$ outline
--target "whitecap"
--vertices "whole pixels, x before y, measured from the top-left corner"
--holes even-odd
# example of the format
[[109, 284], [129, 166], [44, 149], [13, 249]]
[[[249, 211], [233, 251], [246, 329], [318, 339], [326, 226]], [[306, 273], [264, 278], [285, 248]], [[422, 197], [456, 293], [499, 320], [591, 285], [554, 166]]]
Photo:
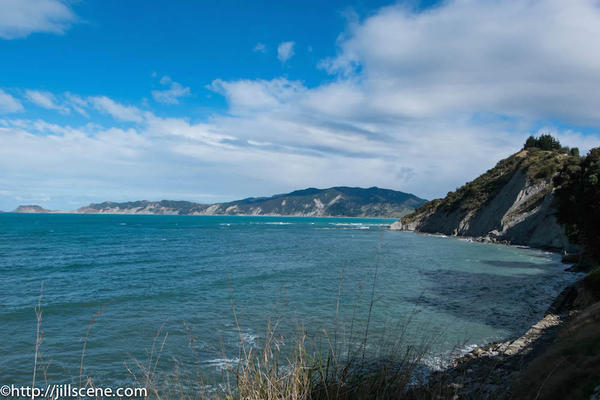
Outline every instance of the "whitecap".
[[249, 333], [242, 333], [241, 336], [242, 340], [246, 343], [250, 344], [252, 347], [256, 347], [256, 340], [258, 337], [259, 336]]
[[211, 367], [215, 367], [218, 370], [222, 371], [234, 368], [240, 362], [240, 358], [234, 357], [236, 358], [218, 358], [204, 361], [203, 363]]

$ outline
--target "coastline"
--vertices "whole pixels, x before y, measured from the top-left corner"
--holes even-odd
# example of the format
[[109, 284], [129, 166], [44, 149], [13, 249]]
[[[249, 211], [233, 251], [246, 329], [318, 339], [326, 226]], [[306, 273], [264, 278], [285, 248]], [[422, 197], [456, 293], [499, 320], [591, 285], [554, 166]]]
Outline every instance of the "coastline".
[[[407, 229], [400, 229], [394, 228], [392, 223], [388, 229], [388, 230], [396, 232], [409, 232], [415, 234], [427, 236], [441, 237], [475, 242], [484, 244], [497, 245], [526, 249], [532, 249], [544, 251], [557, 254], [562, 256], [563, 248], [537, 246], [532, 246], [521, 244], [516, 244], [505, 240], [499, 241], [492, 238], [480, 236], [476, 237], [471, 236], [449, 235], [437, 232], [435, 233], [425, 232]], [[573, 262], [563, 263], [567, 265], [573, 266]], [[564, 269], [567, 272], [571, 272], [568, 267]]]
[[[431, 374], [428, 381], [414, 391], [428, 392], [435, 388], [449, 398], [527, 399], [532, 398], [570, 398], [574, 389], [573, 382], [581, 386], [581, 375], [587, 373], [597, 374], [596, 363], [586, 344], [588, 340], [595, 340], [600, 324], [597, 314], [600, 310], [599, 295], [585, 286], [582, 278], [569, 285], [558, 295], [540, 320], [533, 324], [520, 336], [506, 340], [475, 347], [467, 353], [457, 357], [449, 367]], [[565, 362], [583, 369], [585, 373], [569, 369]], [[543, 388], [552, 375], [551, 388]], [[600, 392], [600, 386], [593, 386], [594, 392]], [[540, 397], [543, 390], [547, 391], [545, 396]]]
[[[565, 273], [578, 274], [577, 280], [567, 285], [554, 299], [544, 313], [543, 317], [529, 326], [522, 334], [486, 344], [469, 346], [468, 351], [453, 354], [443, 368], [428, 375], [425, 381], [413, 390], [417, 394], [435, 391], [440, 392], [444, 398], [472, 398], [507, 399], [520, 398], [531, 373], [529, 366], [550, 352], [559, 340], [560, 333], [567, 330], [579, 316], [598, 303], [596, 298], [585, 289], [583, 282], [585, 274], [573, 269], [574, 263], [564, 263]], [[475, 237], [432, 233], [389, 227], [393, 231], [471, 241], [479, 243], [499, 245], [550, 252], [560, 256], [563, 249], [543, 247], [536, 247], [510, 243], [509, 241], [498, 241], [485, 237]]]

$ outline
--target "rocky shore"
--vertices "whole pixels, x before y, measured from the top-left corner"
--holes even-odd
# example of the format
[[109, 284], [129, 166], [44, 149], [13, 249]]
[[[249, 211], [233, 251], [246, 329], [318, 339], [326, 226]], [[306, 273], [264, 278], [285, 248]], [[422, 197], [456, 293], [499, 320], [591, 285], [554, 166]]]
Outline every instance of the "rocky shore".
[[449, 369], [432, 374], [430, 385], [441, 385], [444, 392], [451, 391], [459, 398], [496, 399], [513, 398], [512, 385], [527, 361], [542, 348], [550, 343], [557, 333], [558, 329], [565, 320], [565, 315], [548, 314], [530, 328], [527, 332], [517, 339], [504, 342], [498, 342], [475, 348], [465, 355], [457, 359]]
[[[428, 393], [437, 393], [439, 398], [468, 399], [551, 399], [584, 398], [597, 399], [600, 392], [600, 357], [589, 351], [589, 340], [600, 345], [597, 340], [600, 329], [600, 297], [596, 291], [587, 288], [583, 279], [566, 288], [555, 300], [543, 318], [530, 327], [524, 334], [517, 338], [503, 342], [493, 343], [475, 348], [468, 353], [456, 359], [451, 366], [430, 376], [425, 388]], [[596, 397], [590, 397], [585, 393], [596, 393]], [[569, 388], [569, 381], [577, 386]], [[582, 383], [582, 373], [586, 378]]]

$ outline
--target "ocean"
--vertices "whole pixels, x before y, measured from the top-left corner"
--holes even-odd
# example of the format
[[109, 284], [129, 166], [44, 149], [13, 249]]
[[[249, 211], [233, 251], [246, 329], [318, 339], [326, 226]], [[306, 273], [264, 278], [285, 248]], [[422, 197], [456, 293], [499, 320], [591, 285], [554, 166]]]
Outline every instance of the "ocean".
[[153, 347], [163, 347], [156, 365], [157, 374], [171, 374], [176, 365], [200, 372], [208, 382], [218, 383], [239, 358], [240, 338], [246, 348], [260, 348], [269, 320], [282, 339], [282, 346], [290, 345], [300, 329], [316, 344], [325, 333], [337, 332], [347, 343], [359, 343], [368, 319], [371, 338], [400, 336], [409, 344], [429, 343], [426, 361], [433, 368], [459, 350], [520, 334], [539, 318], [556, 295], [577, 277], [564, 271], [558, 255], [539, 250], [479, 243], [461, 239], [386, 230], [393, 220], [377, 219], [284, 217], [21, 214], [0, 213], [0, 375], [3, 383], [20, 385], [31, 384], [36, 342], [36, 304], [41, 303], [41, 338], [38, 379], [58, 384], [79, 383], [83, 344], [86, 344], [82, 377], [90, 377], [97, 387], [131, 383], [136, 365], [147, 363]]

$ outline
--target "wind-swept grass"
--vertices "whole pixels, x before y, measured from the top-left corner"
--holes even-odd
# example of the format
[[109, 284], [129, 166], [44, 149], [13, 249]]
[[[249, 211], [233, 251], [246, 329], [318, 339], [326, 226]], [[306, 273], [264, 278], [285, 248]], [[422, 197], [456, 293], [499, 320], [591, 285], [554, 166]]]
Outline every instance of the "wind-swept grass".
[[[178, 363], [169, 378], [156, 374], [156, 366], [162, 351], [162, 346], [153, 346], [154, 350], [150, 355], [148, 362], [135, 362], [136, 372], [129, 370], [139, 385], [146, 387], [152, 398], [163, 399], [220, 399], [235, 400], [239, 399], [318, 400], [416, 398], [406, 390], [415, 384], [415, 372], [420, 366], [426, 351], [425, 347], [404, 345], [398, 342], [381, 342], [367, 353], [363, 347], [367, 342], [361, 342], [350, 349], [336, 346], [326, 331], [322, 332], [323, 345], [308, 342], [308, 334], [301, 329], [293, 338], [281, 338], [273, 328], [277, 325], [269, 322], [264, 343], [260, 348], [247, 346], [240, 337], [240, 360], [236, 366], [224, 373], [224, 382], [216, 386], [205, 385], [201, 373], [185, 373]], [[167, 335], [159, 332], [155, 341], [164, 344]]]
[[[341, 274], [337, 291], [336, 314], [333, 333], [322, 329], [318, 335], [309, 335], [300, 323], [292, 337], [284, 337], [277, 332], [280, 321], [277, 317], [267, 321], [264, 339], [259, 346], [249, 346], [243, 338], [233, 294], [229, 288], [234, 321], [237, 328], [239, 344], [238, 362], [231, 368], [224, 371], [222, 383], [207, 386], [199, 367], [190, 371], [181, 363], [175, 362], [173, 372], [168, 378], [155, 372], [167, 335], [162, 330], [158, 331], [147, 362], [134, 361], [134, 369], [127, 367], [138, 384], [147, 388], [151, 398], [164, 399], [282, 400], [418, 399], [425, 398], [424, 391], [410, 391], [418, 382], [416, 375], [435, 338], [423, 338], [419, 345], [409, 345], [406, 336], [415, 313], [389, 331], [375, 334], [370, 328], [372, 321], [371, 315], [376, 304], [376, 284], [379, 265], [377, 258], [372, 281], [368, 311], [364, 325], [355, 320], [355, 312], [349, 324], [344, 324], [339, 317], [344, 270]], [[190, 326], [185, 324], [193, 357], [197, 366], [200, 362]], [[355, 311], [360, 293], [355, 299]]]
[[[191, 327], [184, 323], [192, 358], [192, 363], [163, 357], [163, 352], [169, 335], [164, 324], [157, 330], [146, 360], [132, 358], [123, 362], [135, 386], [146, 388], [148, 398], [163, 400], [179, 399], [222, 400], [320, 400], [439, 399], [452, 398], [455, 393], [440, 388], [438, 384], [421, 385], [420, 376], [425, 369], [423, 360], [440, 337], [423, 335], [417, 345], [410, 332], [416, 331], [413, 322], [417, 307], [402, 321], [393, 325], [391, 329], [374, 329], [372, 314], [377, 305], [377, 284], [380, 248], [378, 251], [371, 281], [369, 285], [368, 311], [363, 321], [356, 318], [361, 290], [365, 282], [361, 280], [355, 296], [351, 321], [344, 321], [339, 317], [345, 268], [340, 275], [335, 306], [335, 322], [331, 331], [323, 329], [311, 334], [298, 322], [295, 332], [286, 337], [278, 331], [283, 314], [278, 314], [267, 321], [264, 336], [257, 345], [250, 345], [244, 340], [233, 294], [229, 286], [231, 306], [238, 337], [238, 357], [223, 372], [222, 379], [209, 381], [203, 376], [202, 361]], [[85, 356], [92, 327], [104, 312], [103, 305], [90, 321], [83, 339], [79, 371], [79, 384], [90, 388], [97, 384], [84, 371]], [[40, 353], [41, 295], [35, 312], [37, 317], [36, 362]], [[221, 355], [223, 359], [228, 359], [224, 346]], [[173, 366], [171, 370], [168, 366], [169, 360]]]

